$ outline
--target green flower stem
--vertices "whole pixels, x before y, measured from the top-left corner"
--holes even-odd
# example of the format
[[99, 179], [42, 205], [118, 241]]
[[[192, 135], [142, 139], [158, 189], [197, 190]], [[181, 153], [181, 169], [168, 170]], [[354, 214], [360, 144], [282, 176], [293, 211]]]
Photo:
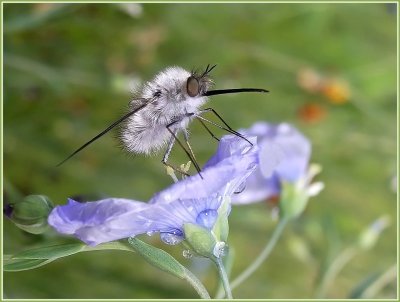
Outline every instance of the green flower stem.
[[360, 298], [363, 299], [371, 299], [373, 298], [389, 283], [395, 280], [397, 276], [397, 265], [396, 263], [387, 270], [374, 282], [366, 289]]
[[331, 285], [338, 274], [349, 261], [356, 255], [359, 250], [354, 247], [349, 247], [344, 250], [335, 258], [327, 269], [324, 273], [318, 286], [316, 292], [316, 298], [321, 299], [325, 297], [328, 289], [330, 285]]
[[[225, 270], [229, 278], [231, 274], [234, 260], [235, 255], [235, 251], [233, 247], [231, 247], [229, 248], [229, 252], [224, 258], [224, 264]], [[215, 299], [221, 299], [223, 296], [224, 298], [224, 288], [222, 282], [219, 282], [219, 285], [215, 295]]]
[[268, 257], [272, 251], [281, 235], [286, 225], [289, 220], [288, 218], [283, 217], [279, 222], [272, 235], [268, 243], [263, 250], [250, 266], [249, 266], [237, 277], [231, 282], [231, 288], [234, 289], [243, 282], [255, 272], [258, 268]]
[[219, 274], [225, 291], [225, 296], [229, 299], [233, 299], [231, 289], [226, 271], [225, 270], [222, 259], [220, 258], [216, 258], [214, 259], [213, 259], [218, 269]]
[[184, 279], [193, 287], [202, 299], [211, 299], [211, 298], [208, 292], [204, 286], [198, 278], [190, 271], [185, 267], [184, 266], [185, 274]]

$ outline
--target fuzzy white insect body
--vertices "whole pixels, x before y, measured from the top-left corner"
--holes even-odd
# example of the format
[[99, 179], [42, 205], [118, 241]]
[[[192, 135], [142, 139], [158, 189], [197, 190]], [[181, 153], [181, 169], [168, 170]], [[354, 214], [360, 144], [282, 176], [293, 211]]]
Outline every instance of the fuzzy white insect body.
[[[208, 75], [215, 66], [208, 65], [203, 73], [190, 72], [180, 67], [169, 67], [157, 74], [154, 79], [144, 84], [141, 90], [137, 91], [137, 96], [130, 102], [129, 111], [101, 132], [74, 151], [68, 157], [58, 164], [59, 166], [76, 154], [107, 133], [117, 126], [120, 126], [120, 138], [123, 148], [129, 152], [149, 155], [155, 153], [168, 144], [162, 162], [166, 165], [184, 174], [188, 174], [175, 168], [168, 163], [169, 154], [175, 142], [179, 143], [199, 173], [201, 171], [189, 143], [187, 128], [191, 120], [197, 118], [212, 137], [219, 140], [205, 124], [212, 125], [231, 133], [247, 141], [251, 146], [252, 143], [228, 125], [213, 108], [200, 109], [207, 101], [209, 96], [229, 93], [252, 92], [269, 92], [265, 89], [253, 88], [246, 88], [215, 90], [208, 90], [212, 86], [212, 82]], [[211, 112], [222, 124], [218, 124], [201, 116], [207, 112]], [[177, 138], [178, 132], [183, 132], [186, 146]]]
[[[126, 119], [121, 128], [120, 138], [125, 149], [129, 152], [147, 154], [151, 154], [156, 152], [163, 148], [171, 139], [171, 134], [166, 127], [170, 125], [170, 129], [177, 134], [181, 130], [187, 135], [187, 127], [192, 117], [190, 114], [196, 113], [199, 109], [209, 98], [200, 94], [200, 90], [204, 92], [210, 87], [211, 81], [205, 76], [197, 76], [180, 67], [169, 67], [157, 74], [154, 79], [146, 83], [143, 87], [139, 98], [132, 101], [130, 105], [130, 110], [133, 110], [142, 104], [143, 100], [148, 103], [143, 109]], [[199, 84], [199, 90], [198, 94], [194, 96], [190, 96], [188, 90], [188, 78], [195, 77]]]

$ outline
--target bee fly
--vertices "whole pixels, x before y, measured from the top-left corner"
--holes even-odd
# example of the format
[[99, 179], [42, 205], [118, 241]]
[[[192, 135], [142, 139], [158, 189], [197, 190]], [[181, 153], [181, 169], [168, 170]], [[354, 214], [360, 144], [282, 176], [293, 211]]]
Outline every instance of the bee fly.
[[[209, 90], [213, 84], [208, 74], [216, 67], [208, 65], [203, 72], [190, 72], [180, 67], [169, 67], [157, 74], [154, 79], [144, 84], [137, 96], [129, 103], [129, 111], [100, 133], [84, 144], [56, 166], [59, 166], [115, 127], [120, 126], [120, 139], [123, 147], [126, 151], [137, 154], [152, 154], [167, 146], [162, 163], [183, 174], [188, 174], [168, 163], [168, 158], [176, 141], [189, 158], [200, 175], [201, 171], [188, 140], [188, 124], [194, 119], [198, 120], [205, 129], [214, 139], [219, 140], [212, 132], [207, 125], [213, 125], [245, 140], [252, 145], [250, 141], [229, 126], [213, 108], [200, 109], [201, 106], [207, 102], [209, 96], [223, 94], [247, 92], [269, 92], [265, 89], [247, 88], [216, 90]], [[204, 117], [205, 112], [213, 114], [222, 124], [216, 123]], [[183, 133], [185, 146], [177, 136], [179, 132]]]

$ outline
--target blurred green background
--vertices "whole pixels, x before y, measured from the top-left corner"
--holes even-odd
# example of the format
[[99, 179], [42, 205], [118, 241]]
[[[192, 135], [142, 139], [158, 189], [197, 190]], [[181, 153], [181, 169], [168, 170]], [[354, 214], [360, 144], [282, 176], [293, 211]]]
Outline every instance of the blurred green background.
[[[3, 4], [4, 70], [4, 201], [11, 202], [27, 194], [45, 194], [58, 204], [65, 203], [67, 197], [79, 195], [123, 197], [146, 201], [155, 193], [172, 183], [160, 162], [162, 154], [152, 158], [127, 156], [116, 147], [116, 141], [110, 133], [59, 168], [54, 167], [57, 163], [120, 116], [131, 98], [131, 86], [150, 79], [163, 68], [174, 64], [186, 68], [203, 68], [208, 64], [219, 64], [212, 73], [217, 89], [239, 87], [262, 87], [272, 91], [267, 95], [243, 94], [213, 97], [209, 103], [236, 129], [250, 126], [260, 120], [278, 123], [284, 121], [292, 123], [313, 141], [312, 161], [322, 164], [324, 170], [318, 178], [326, 184], [326, 190], [311, 200], [305, 213], [287, 228], [269, 260], [248, 280], [234, 291], [234, 298], [313, 298], [324, 267], [342, 251], [355, 242], [365, 228], [378, 217], [386, 214], [391, 222], [372, 249], [360, 253], [340, 272], [327, 293], [327, 298], [346, 298], [363, 282], [386, 271], [396, 262], [397, 223], [396, 110], [396, 4], [131, 4], [56, 4], [48, 3], [14, 4]], [[182, 281], [155, 269], [138, 256], [122, 252], [103, 252], [81, 254], [60, 260], [35, 270], [4, 274], [4, 295], [10, 298], [197, 298], [196, 293]], [[230, 243], [236, 254], [232, 277], [242, 271], [265, 245], [276, 224], [267, 202], [234, 208], [230, 217]], [[53, 234], [33, 236], [18, 229], [8, 220], [3, 218], [4, 253], [11, 254], [29, 247], [63, 241]], [[164, 247], [201, 277], [212, 295], [217, 287], [216, 271], [204, 261], [183, 259], [181, 247]], [[191, 126], [192, 144], [200, 163], [204, 163], [215, 151], [216, 145], [202, 127], [195, 123]], [[376, 294], [375, 298], [395, 298], [396, 288], [394, 280]], [[180, 164], [188, 159], [175, 147], [173, 161]], [[149, 238], [156, 246], [164, 246], [155, 238]]]

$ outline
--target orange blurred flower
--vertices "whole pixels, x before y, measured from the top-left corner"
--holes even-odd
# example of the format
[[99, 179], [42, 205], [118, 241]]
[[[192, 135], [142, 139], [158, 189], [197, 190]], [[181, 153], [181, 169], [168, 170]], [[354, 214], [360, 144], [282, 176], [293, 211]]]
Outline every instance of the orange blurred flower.
[[309, 68], [304, 68], [299, 71], [297, 75], [297, 81], [299, 86], [308, 92], [314, 93], [318, 93], [320, 90], [321, 86], [323, 82], [323, 78], [318, 72], [313, 69]]
[[329, 101], [334, 104], [342, 104], [348, 102], [350, 98], [350, 90], [348, 84], [344, 80], [336, 79], [332, 78], [325, 81], [321, 88], [321, 93], [328, 98]]
[[326, 110], [320, 105], [313, 103], [307, 103], [309, 104], [305, 104], [299, 108], [298, 113], [299, 118], [304, 122], [313, 123], [321, 121], [326, 115]]
[[312, 93], [316, 94], [320, 94], [326, 97], [330, 103], [337, 104], [342, 104], [350, 100], [350, 89], [348, 84], [345, 80], [333, 77], [328, 77], [321, 74], [315, 70], [311, 68], [304, 68], [298, 71], [297, 78], [297, 82], [300, 87], [306, 91]]

